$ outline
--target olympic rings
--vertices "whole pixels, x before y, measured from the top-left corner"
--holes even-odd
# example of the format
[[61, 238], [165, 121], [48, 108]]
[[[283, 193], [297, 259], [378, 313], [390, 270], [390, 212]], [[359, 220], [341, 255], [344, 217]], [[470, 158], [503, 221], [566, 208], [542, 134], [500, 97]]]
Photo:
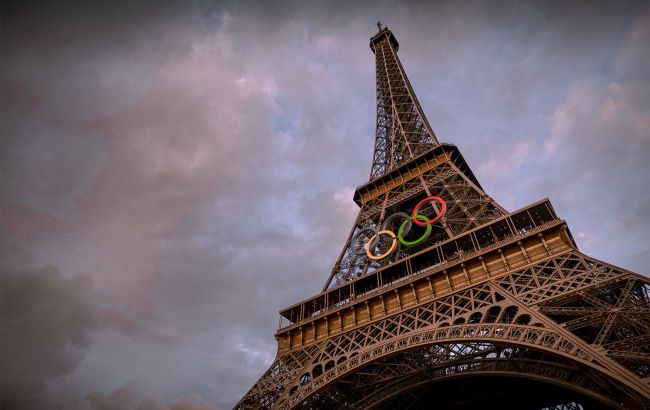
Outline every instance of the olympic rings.
[[[378, 232], [378, 234], [372, 236], [367, 243], [365, 247], [365, 250], [369, 258], [373, 260], [377, 260], [382, 259], [392, 253], [396, 246], [397, 242], [395, 233], [389, 230], [383, 230]], [[377, 255], [372, 255], [370, 251], [370, 247], [374, 240], [378, 238], [382, 234], [390, 235], [392, 239], [392, 243], [388, 251], [383, 254]]]
[[425, 198], [418, 203], [413, 210], [412, 217], [415, 218], [420, 207], [423, 203], [429, 200], [434, 200], [440, 202], [441, 208], [437, 216], [427, 222], [420, 222], [416, 219], [413, 221], [419, 226], [431, 225], [441, 218], [446, 212], [447, 205], [445, 201], [441, 198], [437, 196], [430, 196]]
[[[387, 217], [381, 225], [381, 230], [371, 226], [366, 227], [356, 232], [352, 237], [350, 243], [351, 249], [354, 254], [360, 256], [365, 253], [371, 260], [379, 260], [385, 258], [399, 248], [400, 245], [409, 246], [417, 245], [427, 239], [432, 231], [432, 225], [442, 217], [446, 213], [447, 207], [446, 202], [441, 198], [437, 196], [430, 196], [418, 202], [413, 210], [412, 215], [402, 212], [397, 212]], [[430, 219], [426, 216], [417, 214], [421, 206], [428, 200], [437, 201], [440, 205], [440, 210], [436, 216]], [[370, 251], [376, 246], [375, 242], [383, 235], [389, 235], [392, 241], [391, 245], [387, 251], [379, 255], [373, 255]], [[419, 226], [426, 227], [424, 233], [418, 238], [412, 241], [408, 241], [404, 238], [410, 231], [412, 227], [412, 221]], [[354, 245], [364, 231], [373, 233], [366, 244], [359, 249], [355, 249]], [[389, 223], [395, 218], [404, 218], [404, 221], [400, 224], [397, 235], [392, 231], [388, 229]]]

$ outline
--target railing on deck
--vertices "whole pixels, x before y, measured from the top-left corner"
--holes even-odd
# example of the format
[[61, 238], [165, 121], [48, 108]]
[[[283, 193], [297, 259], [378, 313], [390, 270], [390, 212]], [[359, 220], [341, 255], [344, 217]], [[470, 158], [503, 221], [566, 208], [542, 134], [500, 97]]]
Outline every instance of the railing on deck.
[[[446, 241], [438, 243], [385, 267], [374, 271], [345, 284], [335, 287], [311, 299], [290, 307], [281, 311], [280, 331], [293, 327], [305, 321], [324, 315], [371, 296], [379, 291], [397, 287], [403, 282], [426, 273], [441, 270], [447, 266], [465, 261], [484, 253], [503, 247], [519, 239], [544, 230], [552, 226], [563, 224], [562, 220], [558, 219], [548, 199], [544, 199], [519, 210], [503, 216]], [[428, 254], [441, 255], [442, 259], [430, 265], [411, 271], [410, 261], [425, 257]], [[389, 269], [394, 270], [399, 267], [404, 274], [385, 283], [381, 279]], [[527, 261], [517, 261], [509, 264], [509, 268], [500, 268], [490, 271], [490, 275], [496, 275], [506, 271], [524, 265]], [[376, 285], [355, 295], [354, 287], [362, 282], [362, 280]], [[455, 245], [456, 251], [447, 255], [442, 249]], [[469, 237], [473, 248], [465, 250], [459, 244], [467, 245]], [[282, 328], [282, 318], [288, 319], [291, 323]], [[495, 234], [496, 226], [501, 230]], [[504, 222], [508, 229], [504, 232]]]

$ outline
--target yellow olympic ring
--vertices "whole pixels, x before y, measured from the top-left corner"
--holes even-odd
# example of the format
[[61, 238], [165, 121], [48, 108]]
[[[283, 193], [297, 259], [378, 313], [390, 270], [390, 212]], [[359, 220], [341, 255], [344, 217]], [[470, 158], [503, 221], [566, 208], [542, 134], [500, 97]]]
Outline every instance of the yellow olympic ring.
[[[393, 252], [397, 244], [397, 239], [395, 233], [389, 230], [382, 230], [376, 234], [369, 238], [369, 239], [365, 246], [366, 253], [368, 257], [372, 260], [377, 260], [382, 259], [388, 255]], [[377, 237], [381, 236], [382, 234], [386, 234], [392, 238], [392, 244], [388, 251], [382, 254], [376, 256], [371, 254], [370, 249], [370, 245], [375, 239]]]

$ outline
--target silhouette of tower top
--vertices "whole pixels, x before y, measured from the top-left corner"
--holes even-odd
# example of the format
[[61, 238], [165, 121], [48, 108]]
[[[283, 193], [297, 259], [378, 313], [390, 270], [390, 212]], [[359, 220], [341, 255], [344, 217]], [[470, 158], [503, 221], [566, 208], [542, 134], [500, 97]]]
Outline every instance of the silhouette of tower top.
[[389, 30], [387, 26], [379, 29], [378, 33], [370, 39], [370, 47], [374, 54], [375, 51], [375, 43], [378, 42], [387, 37], [397, 52], [399, 49], [399, 44], [396, 38], [393, 34], [391, 30]]
[[427, 120], [397, 54], [399, 44], [392, 31], [378, 23], [379, 31], [370, 40], [370, 47], [375, 55], [376, 65], [376, 95], [377, 109], [375, 143], [370, 180], [377, 178], [406, 162], [430, 150], [439, 143]]

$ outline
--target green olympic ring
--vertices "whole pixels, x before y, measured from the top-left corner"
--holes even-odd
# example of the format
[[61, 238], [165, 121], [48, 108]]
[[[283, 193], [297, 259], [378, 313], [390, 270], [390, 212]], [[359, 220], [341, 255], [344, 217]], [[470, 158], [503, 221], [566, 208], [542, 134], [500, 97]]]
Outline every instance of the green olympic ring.
[[419, 220], [426, 223], [430, 219], [423, 215], [416, 215], [411, 217], [403, 222], [400, 226], [398, 233], [398, 238], [399, 242], [405, 246], [410, 246], [415, 245], [427, 239], [432, 231], [432, 225], [428, 224], [426, 225], [426, 229], [424, 234], [419, 238], [413, 241], [406, 241], [403, 237], [403, 232], [406, 224], [413, 220]]

